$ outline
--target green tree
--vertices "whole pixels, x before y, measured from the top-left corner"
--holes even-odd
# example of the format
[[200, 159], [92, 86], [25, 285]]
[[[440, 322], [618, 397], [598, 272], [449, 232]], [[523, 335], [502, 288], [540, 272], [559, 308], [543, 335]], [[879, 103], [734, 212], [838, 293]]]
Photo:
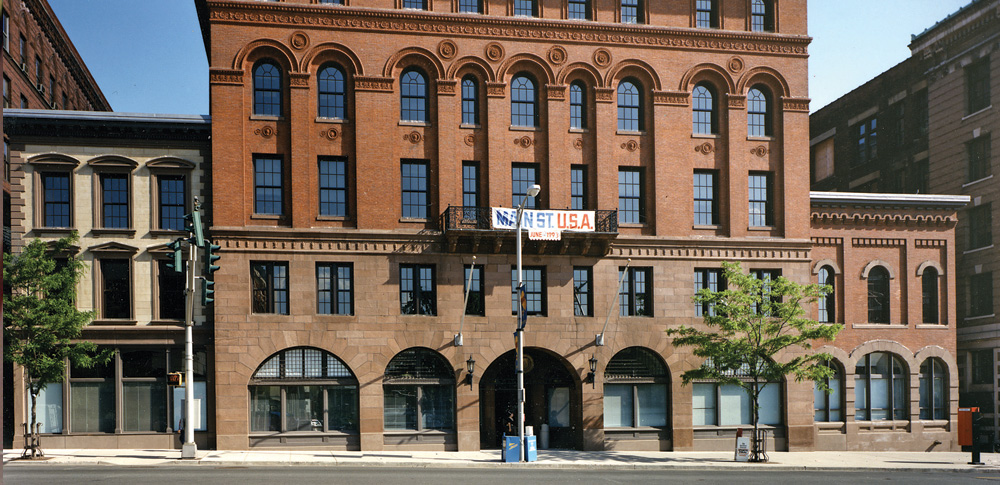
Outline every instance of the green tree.
[[[69, 236], [50, 243], [37, 239], [32, 241], [17, 255], [3, 254], [3, 279], [7, 292], [3, 306], [4, 334], [3, 360], [21, 366], [27, 374], [26, 387], [31, 399], [29, 432], [30, 438], [22, 456], [30, 457], [42, 456], [36, 412], [37, 396], [49, 384], [63, 381], [67, 358], [76, 366], [87, 367], [108, 362], [113, 354], [108, 350], [98, 352], [95, 343], [78, 341], [83, 328], [93, 319], [93, 313], [80, 311], [75, 307], [76, 289], [86, 267], [73, 253], [72, 247], [78, 238], [75, 232]], [[66, 256], [57, 260], [53, 255]]]
[[675, 346], [693, 347], [693, 353], [707, 360], [701, 367], [684, 372], [682, 378], [684, 386], [701, 379], [740, 386], [750, 398], [753, 429], [751, 461], [764, 461], [758, 434], [759, 400], [764, 383], [780, 381], [788, 375], [799, 381], [810, 379], [829, 392], [826, 380], [833, 372], [827, 364], [831, 357], [824, 353], [800, 352], [783, 363], [775, 359], [776, 355], [787, 349], [811, 350], [813, 341], [832, 341], [843, 327], [838, 324], [822, 324], [804, 317], [806, 311], [804, 306], [831, 292], [830, 286], [814, 284], [801, 285], [782, 277], [772, 280], [759, 278], [743, 271], [738, 263], [723, 262], [726, 289], [721, 291], [701, 290], [692, 299], [703, 308], [705, 328], [683, 326], [668, 330]]

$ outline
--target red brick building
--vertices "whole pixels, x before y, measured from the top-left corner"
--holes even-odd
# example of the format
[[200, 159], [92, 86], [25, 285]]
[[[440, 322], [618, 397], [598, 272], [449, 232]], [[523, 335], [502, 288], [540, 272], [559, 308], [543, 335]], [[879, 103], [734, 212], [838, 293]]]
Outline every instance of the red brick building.
[[[665, 329], [702, 320], [691, 298], [697, 288], [717, 288], [721, 261], [736, 260], [759, 275], [809, 282], [826, 270], [844, 307], [863, 299], [873, 278], [876, 304], [889, 314], [832, 313], [831, 321], [848, 324], [837, 351], [842, 387], [836, 398], [820, 399], [826, 416], [819, 425], [812, 384], [789, 381], [767, 386], [763, 415], [773, 449], [900, 449], [955, 448], [954, 335], [951, 284], [954, 212], [962, 200], [932, 199], [884, 204], [809, 193], [806, 3], [802, 1], [607, 2], [382, 0], [253, 2], [198, 1], [210, 69], [213, 158], [211, 235], [223, 248], [214, 310], [215, 434], [218, 448], [305, 446], [368, 450], [399, 449], [464, 450], [495, 447], [509, 426], [513, 401], [513, 233], [491, 227], [487, 208], [516, 206], [535, 182], [542, 189], [529, 208], [595, 210], [597, 231], [524, 243], [529, 319], [526, 341], [527, 424], [548, 432], [552, 448], [672, 450], [729, 449], [737, 429], [750, 423], [745, 396], [712, 382], [681, 386], [680, 373], [704, 363], [687, 349], [673, 348]], [[939, 323], [927, 330], [916, 324], [914, 273], [939, 272]], [[920, 368], [928, 356], [928, 383], [946, 384], [925, 425], [920, 416]], [[905, 247], [928, 265], [901, 258]], [[464, 346], [453, 343], [462, 324]], [[463, 304], [470, 272], [470, 303]], [[604, 332], [604, 316], [616, 314]]]

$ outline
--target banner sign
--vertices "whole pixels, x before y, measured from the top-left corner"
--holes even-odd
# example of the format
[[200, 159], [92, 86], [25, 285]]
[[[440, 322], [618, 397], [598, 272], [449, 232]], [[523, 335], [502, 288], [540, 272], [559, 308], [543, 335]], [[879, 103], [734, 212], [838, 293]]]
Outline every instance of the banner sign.
[[[559, 240], [562, 231], [595, 232], [595, 211], [540, 210], [525, 209], [522, 216], [522, 227], [529, 232], [529, 239]], [[517, 230], [517, 210], [513, 209], [493, 207], [492, 212], [492, 225], [494, 229], [502, 229]]]

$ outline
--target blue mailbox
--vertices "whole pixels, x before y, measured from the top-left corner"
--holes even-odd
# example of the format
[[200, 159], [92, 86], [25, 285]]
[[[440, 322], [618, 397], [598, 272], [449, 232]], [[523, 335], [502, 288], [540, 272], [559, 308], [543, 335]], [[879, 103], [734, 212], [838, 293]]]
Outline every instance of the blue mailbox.
[[537, 449], [536, 436], [525, 436], [526, 447], [526, 451], [525, 456], [527, 462], [533, 462], [537, 461]]
[[518, 463], [520, 460], [520, 445], [518, 436], [510, 436], [504, 435], [503, 440], [502, 461], [508, 463]]

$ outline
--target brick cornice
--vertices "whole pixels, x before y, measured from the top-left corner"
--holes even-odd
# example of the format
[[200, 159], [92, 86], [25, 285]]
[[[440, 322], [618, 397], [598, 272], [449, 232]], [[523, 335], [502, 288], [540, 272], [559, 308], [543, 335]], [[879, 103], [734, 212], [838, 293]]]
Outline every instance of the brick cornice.
[[614, 46], [629, 45], [696, 50], [767, 54], [807, 57], [809, 36], [702, 29], [683, 29], [670, 27], [605, 23], [583, 23], [554, 20], [486, 15], [476, 16], [406, 10], [341, 8], [334, 9], [307, 5], [258, 2], [210, 1], [208, 5], [208, 22], [291, 26], [298, 27], [336, 28], [347, 30], [426, 33], [468, 37], [544, 40], [555, 42], [576, 42]]

